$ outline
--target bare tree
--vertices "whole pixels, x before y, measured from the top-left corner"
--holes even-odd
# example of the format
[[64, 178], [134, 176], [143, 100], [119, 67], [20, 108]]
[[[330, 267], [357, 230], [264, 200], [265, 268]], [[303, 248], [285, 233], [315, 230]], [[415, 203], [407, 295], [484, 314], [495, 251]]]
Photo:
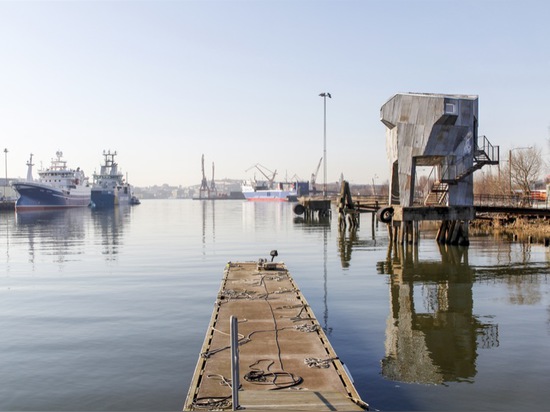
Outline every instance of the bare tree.
[[505, 170], [488, 168], [479, 173], [479, 172], [474, 175], [474, 195], [479, 196], [487, 195], [494, 196], [501, 196], [509, 194], [509, 185], [507, 169]]
[[512, 188], [517, 187], [526, 195], [528, 195], [532, 186], [540, 177], [543, 172], [544, 166], [544, 161], [542, 155], [542, 150], [536, 146], [531, 147], [520, 150], [510, 150], [509, 167], [509, 171], [510, 181]]

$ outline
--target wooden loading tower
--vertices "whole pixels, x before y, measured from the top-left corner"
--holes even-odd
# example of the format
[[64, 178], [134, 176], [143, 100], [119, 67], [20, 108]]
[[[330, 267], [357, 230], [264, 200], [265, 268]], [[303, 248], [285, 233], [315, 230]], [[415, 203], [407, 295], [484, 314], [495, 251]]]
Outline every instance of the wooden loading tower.
[[[495, 165], [499, 163], [499, 146], [493, 146], [485, 136], [478, 136], [478, 97], [471, 95], [453, 95], [409, 93], [395, 95], [381, 107], [381, 120], [386, 127], [386, 138], [388, 157], [390, 164], [390, 192], [387, 206], [380, 209], [377, 215], [381, 221], [387, 223], [392, 241], [403, 243], [417, 243], [419, 236], [419, 222], [433, 220], [442, 221], [437, 237], [439, 243], [469, 245], [468, 225], [475, 215], [473, 200], [473, 173], [486, 165]], [[427, 181], [429, 186], [426, 197], [418, 189], [419, 168], [432, 169]]]

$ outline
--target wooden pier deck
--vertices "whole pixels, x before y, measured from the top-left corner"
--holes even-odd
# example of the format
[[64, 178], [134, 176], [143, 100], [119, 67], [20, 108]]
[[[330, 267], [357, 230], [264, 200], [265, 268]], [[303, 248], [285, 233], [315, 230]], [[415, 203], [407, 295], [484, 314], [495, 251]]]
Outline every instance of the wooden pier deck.
[[[274, 263], [261, 260], [257, 262], [227, 263], [224, 275], [204, 342], [183, 410], [219, 410], [223, 409], [270, 410], [359, 411], [368, 409], [368, 405], [361, 400], [350, 378], [305, 299], [283, 263]], [[232, 316], [238, 319], [239, 387], [237, 405], [232, 405], [230, 320]]]

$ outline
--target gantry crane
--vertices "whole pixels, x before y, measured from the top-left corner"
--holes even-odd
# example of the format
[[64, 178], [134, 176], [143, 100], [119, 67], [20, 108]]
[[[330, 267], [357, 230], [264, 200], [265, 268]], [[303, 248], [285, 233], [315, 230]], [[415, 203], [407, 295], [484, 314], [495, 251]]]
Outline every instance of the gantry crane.
[[210, 188], [210, 192], [209, 196], [216, 197], [217, 195], [217, 189], [215, 184], [215, 180], [214, 176], [215, 166], [214, 162], [212, 162], [212, 178]]
[[316, 169], [314, 173], [312, 173], [311, 178], [311, 185], [313, 194], [317, 193], [316, 192], [316, 185], [315, 187], [316, 182], [316, 178], [321, 164], [323, 159], [323, 157], [321, 157], [319, 161]]
[[[248, 169], [244, 171], [247, 172], [252, 169], [255, 168], [260, 171], [261, 174], [267, 179], [269, 188], [273, 188], [273, 184], [277, 173], [277, 170], [273, 171], [270, 170], [264, 166], [258, 163], [254, 165], [248, 168]], [[264, 170], [270, 173], [271, 173], [271, 177], [268, 176]]]
[[199, 198], [202, 199], [206, 198], [210, 198], [210, 189], [208, 186], [207, 180], [205, 175], [204, 164], [204, 154], [202, 154], [201, 164], [202, 172], [202, 179], [200, 188], [199, 193]]

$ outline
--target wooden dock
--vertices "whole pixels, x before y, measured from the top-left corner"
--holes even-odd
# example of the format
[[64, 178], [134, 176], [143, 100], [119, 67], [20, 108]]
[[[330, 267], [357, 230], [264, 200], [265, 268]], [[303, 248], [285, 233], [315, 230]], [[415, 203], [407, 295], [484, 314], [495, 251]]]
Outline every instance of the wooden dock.
[[[369, 408], [360, 398], [351, 379], [329, 342], [320, 324], [283, 263], [274, 263], [261, 259], [257, 262], [227, 263], [224, 275], [204, 342], [183, 410], [304, 410], [327, 411], [361, 411]], [[238, 341], [237, 349], [231, 349], [230, 327], [232, 317], [239, 330], [233, 341]], [[235, 374], [239, 380], [237, 403], [233, 404], [231, 378]], [[238, 351], [237, 373], [232, 371], [231, 361], [234, 351]]]
[[312, 220], [316, 214], [319, 219], [324, 218], [329, 218], [331, 215], [331, 200], [326, 198], [300, 197], [297, 204], [294, 206], [293, 210], [295, 214], [300, 215], [305, 214], [306, 220]]

